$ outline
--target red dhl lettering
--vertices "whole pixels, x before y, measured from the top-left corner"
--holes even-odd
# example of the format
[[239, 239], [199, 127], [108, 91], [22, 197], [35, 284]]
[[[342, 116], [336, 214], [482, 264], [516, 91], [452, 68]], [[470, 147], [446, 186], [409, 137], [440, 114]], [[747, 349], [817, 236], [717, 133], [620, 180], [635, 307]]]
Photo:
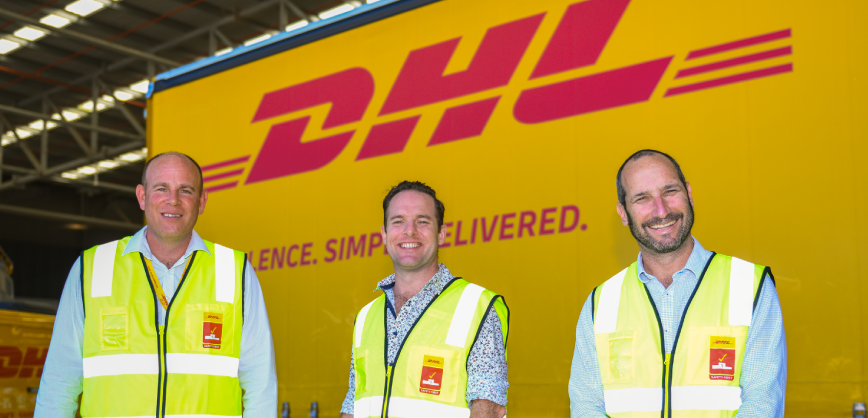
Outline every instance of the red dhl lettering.
[[[357, 131], [346, 126], [363, 120], [375, 90], [374, 78], [367, 69], [356, 67], [264, 94], [251, 123], [260, 123], [274, 117], [326, 104], [332, 104], [321, 130], [334, 130], [334, 134], [301, 142], [311, 116], [306, 116], [272, 125], [245, 182], [249, 184], [316, 170], [329, 164], [342, 153]], [[521, 80], [511, 80], [546, 14], [539, 14], [488, 28], [466, 70], [443, 75], [460, 41], [460, 37], [410, 51], [376, 118], [496, 89]], [[514, 119], [523, 124], [542, 123], [592, 112], [648, 101], [659, 84], [673, 57], [669, 56], [616, 69], [522, 90], [512, 107]], [[596, 64], [631, 0], [586, 0], [568, 6], [529, 78], [533, 80]], [[501, 104], [501, 95], [493, 92], [490, 97], [449, 107], [445, 110], [427, 144], [433, 146], [481, 135], [496, 107]], [[371, 125], [355, 161], [402, 152], [424, 112], [415, 115]], [[663, 97], [667, 97], [793, 71], [792, 62], [758, 70], [670, 88]], [[793, 49], [786, 47], [719, 62], [683, 69], [673, 78], [678, 79], [773, 57], [791, 55]], [[791, 37], [790, 29], [691, 51], [685, 61], [762, 43]], [[249, 156], [204, 166], [203, 170], [246, 162]], [[210, 192], [236, 187], [239, 181], [207, 187]], [[243, 174], [244, 169], [231, 171], [232, 176]]]
[[12, 346], [0, 346], [0, 378], [41, 378], [43, 367], [48, 351], [48, 347], [27, 347], [22, 354], [22, 348]]

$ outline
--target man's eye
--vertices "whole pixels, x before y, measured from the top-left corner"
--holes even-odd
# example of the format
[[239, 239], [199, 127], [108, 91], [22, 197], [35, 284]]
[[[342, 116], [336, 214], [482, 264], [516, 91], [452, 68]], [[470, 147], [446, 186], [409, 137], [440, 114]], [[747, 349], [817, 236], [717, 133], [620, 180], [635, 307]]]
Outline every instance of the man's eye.
[[643, 201], [647, 199], [647, 197], [643, 196], [644, 197], [640, 197], [636, 199], [635, 198], [635, 202], [638, 202]]

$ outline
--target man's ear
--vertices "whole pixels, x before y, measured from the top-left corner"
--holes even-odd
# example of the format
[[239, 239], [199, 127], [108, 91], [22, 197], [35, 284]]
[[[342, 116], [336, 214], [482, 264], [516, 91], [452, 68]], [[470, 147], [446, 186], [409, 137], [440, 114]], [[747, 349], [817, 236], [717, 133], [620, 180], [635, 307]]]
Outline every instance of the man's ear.
[[202, 190], [200, 197], [200, 200], [199, 215], [203, 215], [205, 208], [208, 198], [208, 193], [206, 190]]
[[135, 193], [141, 210], [145, 210], [145, 190], [143, 185], [139, 184], [136, 188], [136, 189]]
[[438, 233], [438, 246], [442, 246], [445, 242], [447, 234], [447, 229], [446, 224], [445, 224], [440, 227], [440, 231]]
[[692, 195], [692, 188], [690, 183], [688, 181], [686, 184], [688, 197], [691, 205], [695, 207], [694, 201]]
[[629, 225], [629, 220], [627, 216], [626, 208], [619, 202], [617, 203], [616, 204], [616, 210], [622, 221], [622, 225], [627, 226]]

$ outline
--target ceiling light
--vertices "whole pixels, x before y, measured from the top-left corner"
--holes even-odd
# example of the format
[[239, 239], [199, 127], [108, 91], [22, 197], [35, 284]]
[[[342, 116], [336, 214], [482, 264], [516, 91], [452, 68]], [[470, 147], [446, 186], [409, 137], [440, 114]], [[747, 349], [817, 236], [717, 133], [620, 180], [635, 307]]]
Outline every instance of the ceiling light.
[[143, 159], [145, 157], [144, 156], [137, 152], [132, 152], [130, 153], [124, 154], [119, 157], [122, 160], [129, 162], [135, 162]]
[[35, 41], [47, 35], [49, 33], [43, 30], [30, 27], [24, 27], [12, 33], [18, 37], [30, 41]]
[[114, 103], [115, 99], [111, 96], [106, 94], [106, 95], [101, 96], [100, 99], [109, 103]]
[[143, 94], [147, 94], [150, 82], [147, 80], [141, 80], [141, 81], [134, 83], [129, 86], [129, 88], [135, 92]]
[[120, 163], [114, 160], [104, 160], [99, 162], [99, 166], [106, 169], [112, 169], [117, 167], [121, 164]]
[[97, 173], [98, 170], [96, 168], [89, 166], [85, 166], [78, 168], [78, 172], [85, 175], [91, 175]]
[[4, 135], [0, 141], [0, 146], [5, 146], [11, 144], [15, 142], [15, 139], [11, 137]]
[[18, 128], [14, 130], [16, 134], [17, 134], [20, 139], [24, 139], [32, 136], [36, 133], [28, 129], [22, 128]]
[[70, 4], [65, 7], [66, 11], [82, 16], [87, 16], [105, 7], [102, 3], [92, 0], [78, 0]]
[[114, 95], [118, 100], [123, 101], [127, 101], [133, 99], [135, 96], [135, 94], [129, 92], [124, 90], [119, 89], [114, 91]]
[[222, 49], [215, 52], [214, 56], [219, 56], [224, 55], [232, 51], [234, 49], [230, 47], [228, 47], [223, 49]]
[[[43, 130], [44, 123], [45, 122], [41, 120], [37, 120], [29, 124], [28, 126], [33, 129], [39, 131]], [[49, 130], [54, 128], [58, 126], [57, 123], [48, 121], [47, 126]]]
[[[94, 107], [93, 101], [87, 101], [80, 104], [77, 108], [87, 112], [92, 112]], [[97, 111], [101, 111], [107, 108], [109, 106], [104, 103], [98, 99], [96, 106]]]
[[0, 54], [6, 54], [11, 52], [21, 47], [22, 46], [20, 43], [12, 41], [8, 39], [0, 39]]
[[47, 25], [57, 28], [62, 28], [68, 25], [72, 22], [71, 20], [61, 16], [50, 14], [40, 19], [40, 22]]
[[270, 34], [265, 34], [248, 40], [244, 42], [244, 46], [247, 46], [255, 44], [263, 41], [268, 39], [273, 36]]
[[287, 32], [302, 28], [308, 25], [308, 22], [304, 20], [300, 20], [300, 21], [287, 25], [285, 29]]
[[64, 109], [62, 112], [63, 118], [68, 121], [72, 121], [80, 119], [85, 116], [84, 115], [84, 114], [77, 111], [75, 111], [71, 109]]
[[356, 8], [350, 4], [343, 4], [336, 7], [325, 11], [319, 14], [320, 19], [326, 19], [348, 12]]
[[79, 223], [68, 223], [63, 226], [64, 228], [72, 230], [85, 230], [89, 227], [87, 225]]
[[77, 173], [72, 171], [68, 171], [61, 174], [61, 175], [63, 178], [72, 179], [78, 179], [78, 177], [79, 177]]

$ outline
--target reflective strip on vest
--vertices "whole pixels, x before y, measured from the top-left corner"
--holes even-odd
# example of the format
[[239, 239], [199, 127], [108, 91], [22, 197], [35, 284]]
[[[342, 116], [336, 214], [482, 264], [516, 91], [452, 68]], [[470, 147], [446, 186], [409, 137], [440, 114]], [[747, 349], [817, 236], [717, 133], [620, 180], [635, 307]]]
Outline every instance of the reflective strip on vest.
[[83, 377], [88, 378], [102, 376], [136, 374], [158, 374], [159, 370], [158, 354], [119, 354], [117, 355], [108, 355], [85, 358], [83, 360]]
[[377, 416], [382, 416], [383, 396], [374, 396], [365, 398], [354, 401], [354, 416], [364, 417]]
[[621, 295], [621, 289], [626, 275], [627, 269], [625, 269], [620, 272], [604, 283], [599, 300], [599, 306], [595, 315], [594, 322], [596, 334], [615, 332], [617, 325], [619, 306]]
[[734, 411], [739, 409], [741, 405], [741, 388], [729, 386], [684, 386], [680, 387], [672, 387], [672, 410], [715, 410]]
[[477, 285], [471, 283], [466, 286], [460, 298], [452, 319], [445, 343], [454, 346], [464, 348], [470, 328], [476, 306], [482, 293], [485, 289]]
[[112, 286], [114, 265], [118, 242], [118, 240], [98, 246], [95, 252], [91, 285], [91, 297], [100, 297], [111, 296], [112, 292]]
[[216, 301], [223, 302], [233, 303], [235, 296], [235, 259], [233, 250], [215, 243], [214, 245], [215, 251], [215, 273], [216, 295]]
[[[209, 415], [196, 414], [192, 415], [164, 415], [164, 418], [242, 418], [242, 416], [235, 416], [213, 415]], [[104, 417], [107, 418], [142, 418], [146, 417], [150, 418], [154, 416], [153, 414], [145, 416], [123, 417]]]
[[361, 346], [363, 330], [367, 314], [371, 307], [376, 301], [376, 299], [363, 307], [361, 311], [360, 311], [356, 320], [355, 333], [355, 347], [357, 348]]
[[389, 400], [388, 412], [390, 416], [406, 418], [466, 418], [470, 416], [470, 409], [447, 405], [429, 401], [397, 397], [392, 396]]
[[631, 388], [625, 389], [608, 390], [604, 391], [604, 396], [605, 408], [607, 413], [615, 413], [637, 411], [660, 411], [663, 407], [663, 392], [662, 388]]
[[733, 257], [732, 256], [730, 269], [729, 322], [730, 326], [735, 326], [739, 325], [750, 326], [752, 317], [754, 290], [755, 265], [749, 262]]
[[167, 353], [166, 356], [167, 373], [194, 374], [235, 377], [238, 377], [239, 359], [226, 356], [195, 354]]

